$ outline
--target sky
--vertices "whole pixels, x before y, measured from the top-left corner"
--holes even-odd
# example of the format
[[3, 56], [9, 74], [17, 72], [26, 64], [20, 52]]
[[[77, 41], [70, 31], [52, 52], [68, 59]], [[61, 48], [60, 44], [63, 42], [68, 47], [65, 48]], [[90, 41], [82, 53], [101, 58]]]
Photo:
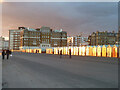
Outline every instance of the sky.
[[54, 30], [57, 29], [63, 29], [63, 31], [67, 31], [68, 35], [70, 36], [74, 36], [82, 33], [84, 35], [82, 36], [87, 36], [93, 32], [100, 31], [111, 31], [115, 30], [117, 33], [118, 27], [118, 3], [116, 2], [4, 2], [2, 5], [2, 28], [3, 36], [7, 37], [9, 33], [8, 32], [9, 29], [17, 29], [17, 27], [22, 26], [33, 28], [38, 28], [42, 26], [47, 26]]

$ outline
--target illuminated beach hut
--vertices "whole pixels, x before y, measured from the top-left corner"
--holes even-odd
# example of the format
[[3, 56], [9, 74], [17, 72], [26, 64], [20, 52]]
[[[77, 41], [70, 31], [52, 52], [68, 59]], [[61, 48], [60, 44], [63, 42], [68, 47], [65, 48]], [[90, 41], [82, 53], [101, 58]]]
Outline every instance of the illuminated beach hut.
[[106, 57], [106, 52], [107, 54], [106, 49], [105, 44], [104, 46], [103, 44], [102, 51], [102, 57]]
[[74, 52], [76, 53], [73, 55], [78, 55], [78, 47], [75, 47]]
[[66, 47], [66, 56], [68, 53], [69, 47]]
[[75, 49], [77, 48], [75, 47], [73, 47], [73, 53], [74, 51], [73, 55], [77, 54], [76, 53]]
[[86, 46], [86, 56], [89, 56], [89, 48], [90, 47]]
[[80, 48], [76, 47], [76, 55], [79, 55], [79, 49]]
[[54, 48], [54, 54], [58, 54], [58, 48]]
[[71, 55], [74, 55], [74, 50], [72, 46], [71, 49]]
[[34, 50], [32, 48], [31, 53], [34, 53]]
[[38, 53], [41, 53], [43, 51], [40, 49], [38, 49]]
[[31, 50], [27, 49], [27, 53], [29, 53], [29, 51]]
[[26, 48], [25, 50], [25, 54], [27, 52]]
[[53, 49], [51, 48], [49, 48], [49, 54], [53, 54]]
[[30, 49], [30, 53], [32, 53], [32, 49]]
[[112, 57], [112, 48], [109, 44], [107, 47], [107, 57]]
[[35, 53], [35, 50], [33, 48], [33, 53]]
[[93, 47], [91, 45], [89, 48], [89, 56], [92, 56], [93, 52]]
[[69, 52], [71, 49], [71, 47], [68, 47], [67, 50], [67, 54], [68, 56], [70, 52]]
[[112, 57], [117, 57], [117, 46], [114, 45], [112, 48]]
[[64, 55], [67, 55], [67, 47], [64, 47]]
[[97, 56], [100, 57], [101, 57], [101, 48], [98, 44], [97, 49]]
[[27, 53], [27, 49], [25, 49], [26, 54]]
[[66, 50], [64, 46], [63, 49], [63, 54], [65, 55]]
[[96, 56], [96, 46], [93, 46], [93, 55], [91, 56]]
[[79, 50], [79, 55], [82, 55], [81, 50], [82, 52], [82, 47], [80, 45]]
[[85, 56], [85, 46], [82, 46], [81, 55], [84, 56]]
[[22, 52], [25, 52], [25, 49], [22, 49]]
[[60, 54], [61, 47], [59, 47], [58, 50], [58, 54]]
[[46, 54], [49, 54], [50, 53], [49, 48], [46, 48]]

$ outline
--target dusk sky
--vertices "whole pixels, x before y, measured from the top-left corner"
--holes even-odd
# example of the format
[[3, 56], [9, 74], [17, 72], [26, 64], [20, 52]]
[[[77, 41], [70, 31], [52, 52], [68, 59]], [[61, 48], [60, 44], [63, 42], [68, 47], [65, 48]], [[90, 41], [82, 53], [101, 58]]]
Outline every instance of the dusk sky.
[[55, 29], [62, 29], [65, 31], [67, 31], [69, 36], [79, 35], [77, 34], [82, 33], [85, 37], [93, 32], [100, 31], [111, 31], [115, 30], [117, 33], [118, 27], [118, 3], [112, 2], [113, 3], [107, 2], [102, 3], [98, 2], [84, 2], [86, 3], [80, 2], [75, 2], [77, 3], [70, 2], [72, 3], [67, 2], [59, 3], [61, 2], [56, 3], [50, 2], [52, 3], [43, 2], [45, 3], [39, 2], [35, 2], [37, 3], [31, 2], [15, 2], [17, 3], [11, 2], [4, 2], [3, 5], [2, 9], [3, 11], [2, 15], [3, 21], [2, 20], [3, 26], [3, 36], [5, 36], [7, 37], [9, 33], [8, 32], [9, 29], [17, 29], [17, 27], [22, 26], [33, 28], [35, 28], [35, 29], [42, 26], [47, 26], [54, 30]]

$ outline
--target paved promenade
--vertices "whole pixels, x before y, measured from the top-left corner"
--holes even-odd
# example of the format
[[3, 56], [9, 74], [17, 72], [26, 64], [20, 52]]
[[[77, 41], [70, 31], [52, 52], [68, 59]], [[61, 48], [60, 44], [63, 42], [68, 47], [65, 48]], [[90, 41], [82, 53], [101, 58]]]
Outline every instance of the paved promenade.
[[17, 52], [12, 54], [14, 55], [8, 60], [4, 60], [3, 63], [3, 74], [2, 72], [3, 86], [5, 88], [117, 88], [118, 86], [118, 69], [117, 58], [108, 58], [96, 57], [92, 57], [72, 56], [71, 60], [69, 57], [70, 56], [62, 56], [61, 60], [59, 55], [35, 54], [30, 54]]

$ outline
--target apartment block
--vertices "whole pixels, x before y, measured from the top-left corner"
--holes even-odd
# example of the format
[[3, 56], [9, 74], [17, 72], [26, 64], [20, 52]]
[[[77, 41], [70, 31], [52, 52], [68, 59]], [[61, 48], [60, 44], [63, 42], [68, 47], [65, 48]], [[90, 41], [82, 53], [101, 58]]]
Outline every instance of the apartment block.
[[20, 31], [22, 30], [9, 30], [9, 49], [18, 50], [20, 49]]
[[51, 27], [47, 27], [43, 26], [40, 28], [35, 29], [40, 32], [40, 47], [43, 48], [51, 47], [50, 42], [51, 44], [51, 37], [52, 29], [49, 28]]
[[51, 36], [52, 34], [51, 39], [51, 47], [63, 47], [67, 46], [67, 32], [63, 31], [62, 32], [62, 28], [61, 30], [56, 30], [52, 31], [52, 32]]
[[27, 28], [23, 27], [25, 28], [20, 28], [21, 32], [20, 34], [21, 36], [20, 40], [21, 40], [20, 46], [22, 46], [20, 48], [24, 49], [28, 49], [39, 48], [40, 46], [40, 31], [38, 31], [34, 29], [30, 28]]
[[88, 40], [89, 38], [89, 45], [112, 45], [116, 44], [117, 40], [117, 33], [113, 32], [115, 31], [111, 32], [107, 32], [107, 31], [102, 32], [96, 31], [98, 32], [94, 32], [89, 36]]
[[4, 42], [5, 41], [4, 37], [0, 37], [0, 50], [4, 49], [3, 48]]
[[51, 31], [53, 30], [49, 27], [41, 26], [43, 27], [35, 29], [23, 27], [18, 27], [18, 29], [14, 30], [9, 30], [9, 45], [10, 49], [18, 50], [21, 49], [28, 49], [41, 48], [56, 47], [68, 46], [67, 45], [67, 32], [61, 30], [57, 30]]
[[72, 37], [68, 37], [67, 41], [68, 39], [67, 43], [68, 41], [68, 46], [78, 46], [78, 47], [82, 45], [88, 45], [88, 37], [84, 37], [80, 34], [81, 35], [77, 35]]

